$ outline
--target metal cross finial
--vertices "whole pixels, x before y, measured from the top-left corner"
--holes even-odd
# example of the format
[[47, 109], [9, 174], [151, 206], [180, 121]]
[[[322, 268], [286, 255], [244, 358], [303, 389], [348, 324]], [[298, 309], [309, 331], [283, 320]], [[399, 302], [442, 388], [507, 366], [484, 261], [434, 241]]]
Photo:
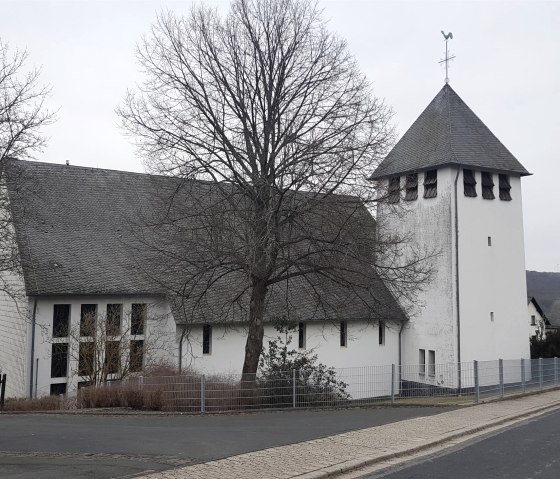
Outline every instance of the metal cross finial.
[[455, 58], [455, 56], [449, 56], [448, 47], [448, 40], [453, 39], [453, 35], [450, 31], [448, 34], [445, 34], [443, 30], [441, 32], [445, 40], [446, 46], [445, 54], [445, 58], [439, 61], [440, 64], [445, 63], [446, 75], [445, 80], [446, 84], [449, 83], [448, 71], [449, 63], [451, 60]]

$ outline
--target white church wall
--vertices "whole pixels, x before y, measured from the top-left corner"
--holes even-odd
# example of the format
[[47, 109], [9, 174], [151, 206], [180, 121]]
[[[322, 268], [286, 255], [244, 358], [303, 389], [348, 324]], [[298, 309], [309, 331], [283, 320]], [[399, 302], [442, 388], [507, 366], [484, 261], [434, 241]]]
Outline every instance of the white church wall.
[[6, 397], [24, 397], [28, 392], [26, 377], [28, 373], [29, 360], [27, 356], [28, 338], [31, 328], [28, 313], [28, 305], [22, 276], [5, 272], [2, 279], [12, 294], [8, 294], [5, 290], [0, 291], [0, 336], [1, 340], [0, 351], [0, 374], [7, 374], [6, 389]]
[[[126, 343], [133, 339], [151, 342], [145, 349], [150, 349], [150, 363], [168, 363], [175, 366], [177, 362], [176, 343], [175, 335], [176, 331], [175, 322], [166, 303], [154, 298], [146, 297], [82, 297], [70, 296], [61, 297], [39, 298], [37, 304], [34, 367], [35, 365], [34, 393], [37, 397], [48, 395], [52, 384], [65, 384], [68, 393], [75, 391], [79, 382], [88, 380], [87, 378], [78, 376], [78, 340], [75, 333], [79, 327], [82, 304], [97, 304], [98, 317], [104, 315], [107, 309], [107, 304], [122, 304], [122, 333], [121, 340]], [[53, 338], [53, 313], [55, 304], [70, 304], [70, 330], [75, 332], [66, 337]], [[62, 377], [55, 378], [51, 377], [52, 344], [61, 343], [69, 344], [67, 375]], [[130, 312], [133, 303], [147, 304], [147, 322], [144, 334], [136, 336], [130, 335]], [[123, 354], [127, 353], [128, 344], [124, 344]]]
[[494, 173], [494, 200], [482, 199], [480, 171], [475, 171], [478, 197], [473, 198], [464, 196], [461, 176], [458, 186], [459, 214], [459, 252], [461, 335], [461, 361], [529, 358], [529, 341], [527, 335], [527, 303], [521, 192], [520, 177], [510, 176], [512, 201], [499, 200], [498, 175]]
[[[360, 321], [348, 321], [347, 326], [347, 346], [340, 346], [340, 327], [338, 323], [306, 322], [306, 350], [312, 350], [318, 357], [318, 361], [328, 366], [332, 366], [339, 370], [339, 378], [348, 384], [347, 392], [354, 398], [389, 395], [391, 393], [390, 380], [390, 364], [398, 364], [398, 343], [399, 325], [387, 324], [385, 328], [384, 344], [379, 344], [379, 325]], [[241, 372], [247, 333], [246, 328], [220, 325], [212, 325], [211, 354], [202, 354], [202, 326], [196, 325], [191, 327], [188, 340], [183, 347], [183, 367], [190, 367], [193, 372], [200, 372], [208, 374], [218, 374], [223, 373], [238, 376]], [[282, 335], [272, 325], [266, 324], [265, 329], [264, 345], [268, 346], [268, 341]], [[298, 335], [297, 330], [292, 336], [291, 347], [298, 349]]]
[[[404, 249], [413, 247], [421, 255], [431, 254], [435, 256], [429, 260], [434, 272], [432, 282], [423, 285], [414, 305], [403, 304], [411, 319], [404, 329], [402, 363], [409, 365], [418, 365], [420, 361], [420, 350], [424, 350], [427, 359], [430, 351], [435, 351], [435, 363], [456, 362], [456, 330], [454, 318], [454, 285], [452, 279], [453, 256], [452, 251], [452, 214], [451, 205], [453, 190], [454, 172], [450, 167], [437, 170], [437, 198], [423, 198], [424, 188], [424, 173], [418, 174], [418, 199], [413, 201], [402, 201], [394, 208], [390, 205], [380, 205], [377, 216], [380, 235], [394, 233], [408, 239], [408, 243], [397, 246]], [[401, 179], [401, 186], [404, 187], [404, 175]]]

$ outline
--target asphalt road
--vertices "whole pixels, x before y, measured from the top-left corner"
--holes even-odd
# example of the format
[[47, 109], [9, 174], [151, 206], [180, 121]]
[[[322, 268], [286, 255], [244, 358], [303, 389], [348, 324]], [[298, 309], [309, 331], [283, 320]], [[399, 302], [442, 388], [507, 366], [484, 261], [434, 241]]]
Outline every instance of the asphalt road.
[[533, 420], [523, 422], [493, 434], [484, 436], [447, 450], [434, 457], [420, 459], [376, 474], [363, 476], [363, 479], [470, 479], [474, 478], [487, 479], [558, 479], [560, 475], [560, 410]]
[[0, 414], [0, 478], [58, 479], [63, 478], [99, 478], [120, 477], [148, 470], [161, 470], [176, 466], [206, 461], [266, 448], [303, 441], [348, 431], [390, 423], [415, 417], [431, 415], [449, 410], [449, 408], [411, 408], [399, 407], [312, 411], [293, 411], [231, 415], [185, 416], [133, 415], [115, 416], [30, 414], [20, 415]]

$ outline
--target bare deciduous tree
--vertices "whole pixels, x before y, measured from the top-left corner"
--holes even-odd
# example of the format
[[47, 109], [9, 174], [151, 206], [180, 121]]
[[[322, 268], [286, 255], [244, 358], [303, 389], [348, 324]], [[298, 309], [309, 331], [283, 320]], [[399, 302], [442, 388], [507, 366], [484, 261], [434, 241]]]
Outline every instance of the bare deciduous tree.
[[[170, 13], [161, 14], [147, 39], [138, 47], [138, 58], [146, 76], [137, 93], [129, 93], [119, 112], [125, 129], [133, 135], [150, 171], [182, 178], [165, 209], [167, 217], [148, 219], [146, 226], [160, 232], [160, 240], [151, 242], [156, 252], [165, 258], [166, 269], [175, 267], [183, 279], [173, 290], [193, 318], [196, 305], [214, 303], [218, 296], [231, 304], [246, 298], [248, 331], [243, 368], [245, 380], [256, 372], [263, 345], [263, 320], [272, 289], [287, 295], [301, 287], [318, 294], [317, 308], [334, 311], [336, 299], [325, 293], [325, 285], [353, 290], [353, 300], [371, 304], [367, 295], [375, 296], [376, 253], [379, 249], [371, 211], [380, 196], [366, 179], [392, 144], [393, 133], [389, 125], [391, 110], [373, 95], [371, 85], [358, 68], [344, 41], [327, 31], [316, 3], [308, 0], [233, 0], [229, 14], [222, 18], [217, 11], [202, 6], [194, 7], [185, 19]], [[429, 270], [416, 259], [398, 267], [407, 271], [393, 278], [405, 278], [408, 288], [426, 279]], [[197, 185], [191, 179], [207, 181]], [[140, 234], [144, 242], [150, 235]]]

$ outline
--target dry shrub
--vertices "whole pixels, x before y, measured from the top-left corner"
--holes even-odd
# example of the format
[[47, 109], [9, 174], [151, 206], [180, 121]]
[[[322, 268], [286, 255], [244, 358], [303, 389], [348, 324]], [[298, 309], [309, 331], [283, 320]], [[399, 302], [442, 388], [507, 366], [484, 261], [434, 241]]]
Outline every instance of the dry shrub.
[[10, 398], [6, 399], [3, 411], [45, 411], [67, 409], [67, 406], [64, 397], [56, 396], [46, 396], [34, 399], [26, 399]]
[[106, 386], [98, 387], [91, 386], [89, 387], [81, 388], [78, 393], [78, 407], [83, 408], [99, 408], [122, 407], [124, 406], [120, 387], [110, 387]]

